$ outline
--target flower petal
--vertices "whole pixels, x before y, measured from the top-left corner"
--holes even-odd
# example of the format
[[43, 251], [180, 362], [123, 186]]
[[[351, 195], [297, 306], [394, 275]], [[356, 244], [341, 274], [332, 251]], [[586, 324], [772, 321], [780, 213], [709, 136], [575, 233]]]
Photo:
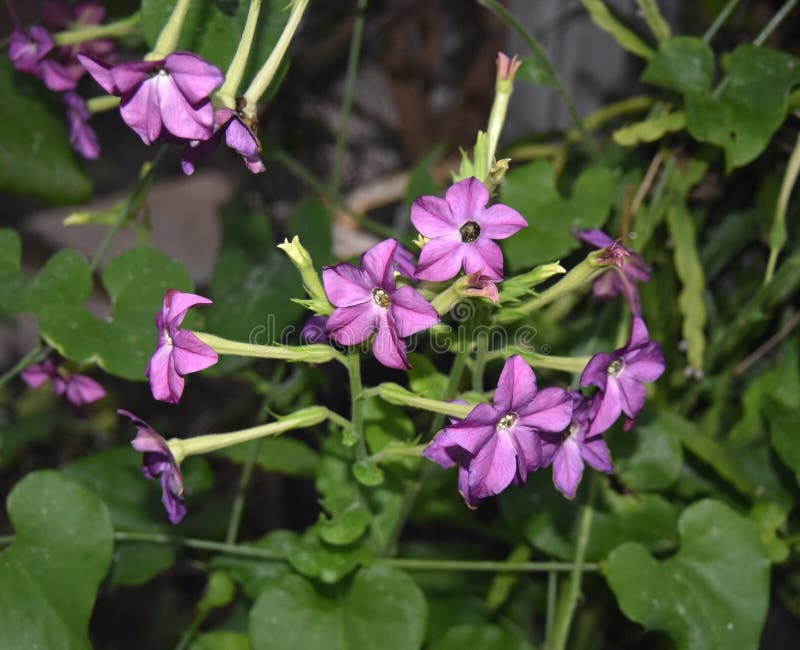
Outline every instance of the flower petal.
[[66, 396], [69, 402], [77, 406], [81, 406], [87, 404], [97, 401], [105, 397], [106, 392], [102, 386], [90, 377], [78, 374], [70, 377], [66, 383]]
[[164, 61], [164, 68], [172, 78], [180, 92], [191, 104], [197, 104], [207, 99], [215, 89], [223, 83], [224, 76], [220, 69], [202, 58], [190, 52], [174, 52], [166, 57]]
[[616, 379], [616, 383], [619, 385], [622, 411], [632, 419], [634, 419], [644, 406], [646, 399], [646, 390], [643, 384], [623, 371]]
[[164, 126], [170, 134], [178, 138], [188, 140], [207, 140], [213, 135], [214, 113], [213, 106], [209, 100], [193, 106], [180, 91], [171, 76], [158, 74], [153, 78], [157, 89], [158, 105]]
[[481, 216], [489, 199], [489, 192], [485, 185], [475, 177], [470, 177], [452, 185], [446, 192], [445, 198], [450, 207], [455, 223], [459, 227], [468, 221], [481, 222]]
[[173, 350], [172, 354], [175, 370], [182, 376], [208, 368], [218, 362], [218, 355], [210, 346], [204, 343], [192, 332], [188, 330], [180, 330], [173, 336]]
[[616, 378], [610, 378], [608, 381], [600, 399], [598, 410], [586, 435], [589, 437], [602, 433], [611, 427], [618, 418], [622, 411], [622, 398], [620, 394], [620, 388]]
[[425, 237], [432, 238], [457, 234], [461, 224], [457, 223], [452, 214], [449, 203], [444, 199], [434, 196], [421, 196], [414, 201], [411, 207], [410, 218], [415, 228]]
[[490, 437], [471, 462], [469, 466], [469, 483], [470, 493], [479, 498], [495, 495], [503, 491], [512, 481], [517, 473], [517, 463], [515, 446], [508, 431], [502, 431]]
[[513, 355], [507, 359], [500, 376], [493, 400], [494, 406], [500, 411], [504, 413], [513, 411], [517, 412], [534, 399], [537, 392], [536, 378], [533, 370], [527, 362], [519, 355]]
[[578, 486], [581, 480], [584, 469], [584, 463], [577, 443], [569, 437], [561, 446], [555, 456], [553, 463], [553, 481], [557, 489], [565, 496], [570, 499], [574, 498]]
[[396, 327], [390, 314], [379, 319], [377, 334], [373, 342], [373, 353], [379, 362], [388, 367], [404, 370], [411, 367], [408, 362], [405, 343], [397, 334]]
[[466, 273], [471, 274], [478, 272], [489, 279], [497, 281], [503, 279], [503, 254], [499, 246], [482, 234], [475, 242], [462, 244], [461, 249]]
[[520, 423], [540, 431], [553, 432], [563, 431], [570, 423], [573, 413], [573, 401], [570, 395], [564, 389], [553, 387], [541, 389], [529, 403], [518, 409], [520, 417]]
[[584, 386], [594, 385], [604, 391], [608, 378], [607, 368], [614, 358], [611, 354], [601, 352], [594, 355], [587, 364], [582, 373], [580, 380], [580, 385]]
[[323, 269], [322, 277], [325, 290], [328, 297], [332, 304], [337, 307], [347, 307], [363, 303], [367, 301], [372, 301], [371, 291], [374, 287], [364, 272], [351, 264], [347, 263], [340, 263], [332, 267], [327, 267]]
[[518, 423], [512, 431], [512, 439], [515, 445], [518, 461], [518, 475], [524, 483], [527, 473], [535, 471], [542, 465], [542, 443], [540, 438], [534, 430]]
[[372, 287], [380, 287], [387, 291], [394, 290], [395, 287], [393, 259], [398, 245], [397, 239], [386, 239], [373, 246], [362, 255], [361, 260], [361, 266], [362, 270], [372, 282]]
[[137, 133], [145, 144], [150, 145], [161, 135], [162, 127], [161, 113], [159, 109], [158, 98], [154, 84], [148, 80], [140, 85], [136, 92], [127, 97], [123, 97], [120, 107], [120, 114], [127, 125]]
[[171, 346], [165, 344], [158, 347], [156, 351], [150, 360], [145, 373], [150, 381], [151, 391], [155, 399], [171, 403], [178, 403], [182, 394], [184, 386], [184, 380], [175, 370]]
[[601, 230], [597, 229], [585, 229], [581, 230], [575, 229], [572, 233], [574, 237], [597, 248], [605, 248], [613, 244], [615, 240], [610, 236]]
[[427, 242], [420, 252], [419, 261], [415, 274], [417, 278], [434, 281], [441, 281], [448, 280], [456, 276], [461, 270], [463, 261], [462, 244], [459, 236], [438, 237]]
[[463, 448], [472, 454], [476, 454], [491, 436], [495, 434], [497, 422], [501, 414], [491, 405], [483, 403], [475, 406], [463, 420], [449, 426], [445, 430], [453, 443]]
[[162, 313], [163, 323], [169, 328], [174, 330], [180, 326], [184, 319], [188, 310], [194, 306], [202, 304], [212, 304], [213, 301], [197, 294], [183, 292], [173, 289], [169, 289], [165, 295], [162, 305]]
[[378, 324], [379, 316], [376, 305], [371, 302], [362, 304], [336, 308], [328, 319], [326, 330], [332, 339], [343, 345], [355, 345], [368, 339], [375, 330]]
[[495, 204], [484, 210], [480, 218], [479, 222], [481, 229], [481, 235], [493, 240], [508, 238], [523, 228], [529, 226], [527, 222], [518, 211], [504, 204]]
[[415, 289], [409, 286], [404, 286], [391, 293], [391, 299], [392, 303], [390, 308], [398, 335], [402, 337], [406, 337], [434, 326], [439, 322], [438, 314], [428, 301]]
[[608, 447], [604, 439], [600, 435], [587, 439], [590, 441], [583, 443], [581, 451], [585, 462], [595, 469], [602, 472], [609, 473], [614, 473], [614, 469]]
[[120, 93], [115, 83], [111, 72], [112, 66], [89, 55], [83, 54], [78, 54], [77, 57], [79, 61], [94, 79], [108, 94], [119, 95]]
[[632, 351], [624, 357], [625, 363], [623, 374], [631, 377], [643, 382], [654, 382], [662, 375], [665, 369], [665, 362], [663, 352], [660, 346], [655, 341], [650, 341], [646, 346]]

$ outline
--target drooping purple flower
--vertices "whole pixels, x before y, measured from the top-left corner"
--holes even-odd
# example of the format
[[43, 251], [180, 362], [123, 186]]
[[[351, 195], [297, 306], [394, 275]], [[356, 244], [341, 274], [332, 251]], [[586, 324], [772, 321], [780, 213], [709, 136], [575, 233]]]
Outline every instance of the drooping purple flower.
[[162, 488], [162, 501], [171, 524], [178, 524], [186, 514], [186, 509], [183, 503], [184, 495], [183, 479], [180, 467], [169, 447], [167, 441], [145, 422], [130, 412], [119, 409], [118, 413], [130, 419], [137, 428], [137, 434], [131, 445], [136, 451], [143, 452], [143, 458], [142, 471], [145, 477], [150, 480], [160, 477]]
[[300, 338], [302, 342], [315, 344], [318, 343], [327, 343], [329, 340], [326, 332], [328, 316], [314, 315], [309, 318], [304, 325], [300, 334]]
[[66, 106], [67, 122], [68, 122], [70, 143], [77, 152], [88, 159], [98, 159], [100, 152], [99, 142], [95, 132], [88, 123], [90, 113], [84, 100], [75, 92], [70, 91], [63, 93], [63, 99]]
[[99, 400], [106, 396], [106, 392], [100, 384], [90, 377], [79, 374], [71, 374], [60, 368], [53, 359], [48, 359], [41, 363], [30, 366], [21, 373], [22, 379], [32, 388], [37, 388], [50, 379], [52, 383], [54, 392], [60, 396], [64, 395], [71, 404], [79, 407]]
[[526, 221], [514, 208], [500, 204], [486, 207], [489, 197], [489, 190], [478, 179], [471, 177], [458, 182], [448, 189], [444, 199], [434, 196], [423, 196], [416, 199], [411, 207], [411, 220], [418, 231], [429, 240], [422, 249], [416, 275], [420, 279], [439, 281], [447, 280], [456, 276], [462, 268], [469, 274], [478, 272], [493, 280], [503, 280], [503, 258], [501, 248], [492, 240], [505, 239], [528, 225]]
[[218, 362], [218, 355], [212, 348], [204, 343], [191, 331], [179, 328], [190, 308], [199, 304], [212, 304], [211, 300], [195, 294], [185, 293], [172, 289], [165, 294], [162, 307], [156, 316], [156, 325], [159, 331], [158, 346], [149, 363], [145, 374], [149, 378], [152, 392], [155, 399], [172, 403], [176, 403], [180, 400], [185, 384], [184, 378], [186, 374], [203, 370]]
[[657, 342], [650, 340], [648, 331], [644, 322], [640, 317], [634, 316], [630, 338], [624, 346], [611, 353], [599, 353], [593, 356], [582, 373], [580, 382], [581, 386], [595, 385], [600, 389], [599, 406], [588, 432], [588, 436], [593, 436], [608, 429], [623, 412], [633, 420], [644, 406], [646, 395], [645, 383], [654, 382], [665, 371], [665, 363], [662, 349]]
[[621, 294], [626, 299], [635, 315], [641, 315], [641, 307], [636, 283], [649, 281], [651, 277], [650, 268], [641, 255], [634, 251], [623, 246], [599, 229], [573, 230], [574, 237], [597, 248], [608, 248], [608, 264], [612, 264], [620, 270], [611, 269], [602, 274], [595, 282], [593, 286], [594, 296], [598, 299], [609, 299]]
[[499, 292], [496, 283], [486, 276], [477, 272], [466, 276], [467, 283], [463, 290], [463, 294], [468, 297], [478, 297], [485, 298], [496, 304], [500, 301]]
[[557, 489], [569, 499], [573, 499], [583, 474], [585, 462], [598, 471], [609, 473], [614, 472], [608, 448], [600, 433], [588, 437], [589, 429], [596, 416], [600, 402], [597, 396], [588, 400], [578, 391], [570, 391], [573, 404], [573, 416], [568, 429], [562, 434], [542, 434], [542, 446], [543, 466], [553, 466], [553, 482]]
[[225, 80], [222, 71], [195, 54], [187, 52], [176, 52], [159, 61], [143, 61], [111, 65], [87, 54], [78, 54], [78, 59], [92, 76], [108, 93], [121, 97], [120, 112], [123, 119], [141, 138], [148, 145], [161, 138], [167, 138], [190, 141], [195, 140], [206, 140], [213, 135], [214, 111], [209, 96]]
[[323, 269], [323, 283], [330, 302], [336, 307], [326, 324], [329, 337], [343, 345], [355, 345], [367, 340], [377, 329], [377, 334], [373, 343], [373, 352], [380, 363], [389, 367], [400, 369], [409, 368], [404, 338], [434, 326], [439, 320], [437, 312], [417, 290], [409, 286], [397, 288], [394, 275], [394, 257], [398, 242], [394, 239], [387, 239], [374, 246], [363, 254], [360, 268], [347, 263], [342, 263]]
[[[440, 464], [447, 459], [467, 465], [466, 487], [462, 491], [468, 504], [474, 504], [477, 500], [500, 493], [513, 481], [525, 483], [528, 473], [539, 468], [542, 463], [541, 432], [560, 432], [566, 428], [572, 417], [572, 401], [567, 392], [559, 388], [537, 389], [536, 378], [532, 369], [518, 354], [507, 360], [500, 377], [493, 404], [478, 404], [464, 419], [446, 427], [438, 434], [425, 455]], [[468, 456], [462, 456], [454, 446], [466, 452]]]
[[55, 46], [53, 39], [49, 32], [43, 26], [35, 26], [26, 31], [20, 28], [15, 29], [11, 37], [9, 47], [9, 56], [14, 67], [18, 70], [42, 79], [49, 89], [57, 92], [74, 89], [77, 84], [77, 79], [70, 75], [69, 70], [51, 55]]
[[223, 136], [225, 137], [226, 145], [240, 155], [248, 168], [254, 174], [263, 172], [267, 169], [260, 157], [261, 144], [254, 132], [236, 112], [229, 108], [223, 108], [215, 111], [214, 124], [214, 133], [208, 140], [194, 140], [188, 143], [183, 152], [182, 159], [182, 170], [187, 175], [193, 174], [197, 163], [212, 153], [218, 147]]

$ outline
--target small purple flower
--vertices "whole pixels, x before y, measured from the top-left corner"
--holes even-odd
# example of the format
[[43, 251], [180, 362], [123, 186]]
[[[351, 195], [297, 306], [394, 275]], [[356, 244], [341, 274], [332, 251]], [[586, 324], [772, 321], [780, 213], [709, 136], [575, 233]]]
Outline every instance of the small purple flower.
[[199, 304], [212, 304], [211, 300], [195, 294], [185, 293], [172, 289], [166, 293], [162, 307], [156, 316], [156, 325], [159, 331], [158, 346], [149, 363], [145, 374], [150, 380], [152, 394], [155, 399], [172, 403], [178, 403], [184, 389], [184, 375], [203, 370], [218, 362], [218, 355], [212, 348], [201, 341], [193, 332], [179, 328], [190, 308]]
[[131, 443], [134, 450], [144, 453], [142, 471], [145, 477], [150, 480], [160, 476], [163, 494], [162, 501], [171, 524], [178, 524], [186, 514], [186, 509], [183, 504], [184, 494], [183, 478], [179, 465], [169, 447], [168, 442], [146, 423], [130, 412], [121, 409], [116, 411], [121, 415], [129, 418], [137, 428], [137, 435]]
[[630, 338], [624, 346], [611, 353], [599, 353], [593, 356], [583, 371], [580, 382], [581, 386], [595, 385], [601, 390], [599, 407], [588, 432], [588, 436], [593, 436], [608, 429], [623, 412], [633, 420], [644, 406], [646, 391], [644, 383], [653, 382], [665, 371], [665, 363], [662, 350], [657, 342], [651, 341], [644, 321], [640, 317], [634, 316]]
[[[480, 499], [501, 493], [513, 480], [524, 484], [528, 473], [539, 468], [542, 463], [542, 446], [540, 434], [544, 432], [560, 432], [566, 428], [572, 417], [572, 400], [567, 392], [559, 388], [537, 389], [536, 378], [532, 369], [518, 354], [507, 360], [500, 377], [493, 404], [479, 404], [462, 420], [444, 428], [425, 452], [426, 456], [446, 467], [458, 462], [460, 466], [467, 465], [466, 487], [461, 490], [467, 503], [473, 505]], [[468, 455], [463, 455], [455, 447], [459, 448]]]
[[569, 499], [573, 499], [583, 474], [585, 462], [600, 472], [610, 473], [614, 471], [607, 445], [600, 434], [587, 437], [588, 432], [596, 416], [600, 403], [597, 396], [588, 401], [579, 391], [570, 391], [573, 404], [573, 418], [568, 428], [562, 435], [542, 434], [542, 444], [543, 466], [553, 465], [553, 481], [557, 489]]
[[151, 144], [161, 137], [182, 140], [206, 140], [213, 135], [214, 111], [209, 96], [224, 81], [223, 72], [197, 55], [187, 52], [176, 52], [159, 61], [143, 61], [111, 65], [87, 54], [78, 54], [79, 61], [106, 92], [121, 97], [120, 112], [123, 119], [140, 137], [145, 144]]
[[456, 276], [462, 268], [469, 274], [479, 272], [492, 280], [503, 280], [503, 256], [500, 248], [493, 240], [508, 238], [527, 225], [526, 221], [517, 211], [506, 205], [498, 204], [486, 208], [490, 193], [485, 185], [472, 176], [453, 185], [447, 191], [444, 199], [434, 196], [423, 196], [416, 199], [411, 207], [411, 220], [421, 234], [430, 239], [422, 249], [416, 275], [420, 279], [436, 281], [448, 280]]
[[595, 282], [593, 286], [593, 292], [596, 299], [609, 299], [621, 294], [626, 299], [635, 315], [641, 315], [641, 308], [636, 283], [649, 281], [651, 277], [650, 269], [643, 257], [633, 250], [624, 247], [602, 231], [595, 229], [574, 230], [573, 235], [578, 239], [598, 248], [608, 248], [607, 263], [617, 266], [621, 271], [609, 270], [602, 274]]
[[215, 111], [214, 124], [214, 134], [208, 140], [193, 140], [185, 147], [182, 157], [182, 170], [187, 176], [194, 173], [197, 162], [211, 154], [219, 145], [224, 134], [226, 145], [240, 155], [248, 168], [254, 174], [263, 172], [267, 169], [260, 157], [261, 144], [254, 132], [242, 119], [236, 112], [229, 108], [223, 108]]
[[463, 294], [468, 297], [480, 297], [485, 298], [496, 304], [500, 301], [499, 292], [496, 283], [486, 276], [476, 272], [467, 276], [467, 284], [463, 290]]
[[88, 123], [90, 113], [84, 100], [75, 92], [70, 91], [63, 93], [63, 99], [66, 106], [67, 120], [69, 128], [70, 143], [75, 150], [87, 159], [97, 159], [100, 154], [99, 142], [95, 132]]
[[328, 316], [314, 315], [307, 320], [301, 331], [300, 336], [301, 341], [314, 344], [321, 343], [327, 343], [329, 340], [326, 332]]
[[49, 89], [57, 92], [75, 89], [78, 80], [72, 76], [64, 65], [51, 56], [55, 45], [52, 36], [43, 26], [34, 26], [27, 31], [17, 28], [12, 34], [9, 46], [9, 56], [14, 67], [18, 70], [42, 79]]
[[79, 407], [99, 400], [106, 396], [106, 392], [100, 384], [90, 377], [79, 374], [70, 374], [57, 366], [56, 362], [48, 358], [44, 363], [31, 365], [21, 373], [22, 379], [32, 388], [38, 388], [48, 380], [52, 381], [54, 392], [59, 396], [64, 395], [71, 404]]
[[323, 281], [326, 292], [331, 302], [336, 308], [329, 318], [327, 326], [328, 336], [342, 345], [355, 345], [367, 340], [377, 328], [377, 333], [373, 345], [373, 352], [380, 363], [388, 367], [400, 369], [411, 368], [407, 359], [405, 337], [432, 327], [439, 321], [437, 312], [414, 287], [406, 286], [397, 289], [394, 274], [394, 263], [397, 240], [387, 239], [374, 246], [363, 254], [360, 268], [347, 263], [342, 263], [323, 269]]

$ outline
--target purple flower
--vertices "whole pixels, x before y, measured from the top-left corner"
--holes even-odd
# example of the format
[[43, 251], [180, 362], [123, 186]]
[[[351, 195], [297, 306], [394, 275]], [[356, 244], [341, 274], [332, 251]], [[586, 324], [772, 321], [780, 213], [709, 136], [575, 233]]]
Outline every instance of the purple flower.
[[[542, 463], [542, 445], [540, 436], [541, 432], [559, 432], [566, 428], [572, 417], [572, 401], [567, 392], [559, 388], [546, 388], [538, 391], [534, 372], [521, 356], [515, 355], [507, 360], [500, 377], [493, 404], [479, 404], [462, 420], [444, 428], [436, 437], [424, 454], [442, 466], [445, 459], [467, 465], [466, 486], [461, 490], [468, 504], [474, 504], [477, 500], [500, 493], [513, 481], [525, 483], [528, 473], [539, 468]], [[454, 447], [458, 447], [469, 456], [464, 456]]]
[[329, 340], [326, 332], [328, 316], [314, 315], [307, 320], [300, 334], [301, 341], [308, 343], [327, 343]]
[[178, 463], [172, 453], [167, 442], [153, 429], [145, 422], [130, 412], [119, 409], [118, 413], [130, 419], [137, 428], [137, 435], [131, 444], [136, 451], [144, 453], [142, 471], [146, 479], [154, 479], [160, 476], [163, 494], [162, 501], [171, 524], [178, 524], [186, 514], [186, 509], [183, 503], [184, 488], [182, 474]]
[[578, 391], [570, 391], [573, 404], [573, 415], [571, 423], [563, 435], [542, 434], [542, 444], [543, 466], [553, 465], [553, 481], [557, 489], [569, 499], [573, 499], [583, 474], [585, 462], [596, 470], [608, 473], [614, 472], [608, 448], [602, 436], [598, 434], [586, 437], [599, 408], [599, 401], [596, 396], [589, 401]]
[[496, 304], [500, 301], [499, 292], [495, 283], [486, 276], [476, 272], [477, 273], [466, 275], [467, 283], [463, 290], [463, 294], [468, 297], [480, 297], [485, 298]]
[[208, 140], [193, 140], [184, 149], [182, 159], [182, 170], [187, 176], [194, 173], [197, 162], [209, 155], [217, 148], [224, 134], [227, 146], [232, 149], [242, 157], [249, 170], [254, 174], [264, 172], [266, 169], [260, 157], [261, 145], [253, 130], [248, 126], [236, 112], [229, 108], [223, 108], [215, 111], [214, 124], [214, 134]]
[[209, 96], [223, 81], [224, 77], [220, 70], [197, 55], [187, 52], [177, 52], [168, 55], [164, 60], [134, 62], [112, 65], [85, 54], [78, 54], [78, 59], [91, 75], [109, 94], [121, 96], [120, 112], [123, 119], [141, 138], [148, 146], [161, 137], [183, 140], [206, 140], [213, 135], [214, 111]]
[[595, 385], [601, 390], [598, 410], [588, 431], [590, 437], [607, 430], [623, 412], [631, 419], [635, 418], [644, 405], [646, 394], [644, 383], [656, 381], [666, 369], [663, 353], [658, 343], [651, 341], [644, 321], [635, 315], [630, 337], [625, 346], [610, 353], [599, 353], [593, 356], [583, 371], [580, 382], [581, 386]]
[[398, 245], [394, 256], [394, 270], [398, 272], [402, 275], [410, 279], [416, 279], [415, 272], [417, 262], [412, 252], [400, 245]]
[[99, 400], [106, 396], [106, 392], [100, 384], [88, 376], [77, 374], [69, 374], [57, 366], [56, 362], [48, 358], [44, 363], [31, 365], [21, 373], [22, 379], [32, 388], [38, 388], [48, 380], [52, 381], [54, 392], [59, 396], [64, 395], [71, 404], [79, 407]]
[[394, 239], [386, 239], [362, 254], [361, 269], [345, 262], [323, 270], [323, 281], [326, 292], [331, 302], [336, 308], [329, 318], [327, 326], [328, 336], [342, 345], [356, 345], [366, 340], [377, 330], [373, 346], [373, 352], [380, 363], [389, 367], [400, 369], [409, 369], [404, 338], [433, 326], [439, 321], [437, 312], [414, 287], [406, 286], [397, 289], [394, 276], [394, 258], [398, 242]]
[[85, 102], [76, 92], [68, 91], [63, 94], [63, 98], [66, 108], [70, 137], [70, 143], [77, 152], [88, 159], [98, 159], [100, 152], [99, 142], [95, 132], [88, 123], [90, 114]]
[[166, 293], [161, 310], [156, 316], [156, 325], [159, 331], [158, 346], [149, 363], [145, 374], [150, 380], [151, 390], [155, 399], [172, 403], [178, 403], [184, 388], [184, 375], [203, 370], [218, 362], [218, 355], [212, 348], [204, 343], [190, 330], [178, 329], [189, 309], [197, 304], [212, 304], [211, 300], [195, 294], [185, 293], [172, 289]]
[[610, 270], [604, 273], [596, 280], [593, 286], [594, 296], [599, 299], [607, 299], [622, 294], [629, 304], [635, 315], [641, 315], [641, 308], [636, 283], [649, 281], [651, 276], [649, 267], [641, 255], [632, 250], [622, 246], [605, 233], [596, 229], [574, 230], [573, 233], [576, 238], [598, 248], [608, 248], [607, 263], [617, 266], [621, 271]]
[[50, 34], [44, 27], [34, 26], [27, 31], [17, 28], [12, 34], [9, 46], [9, 56], [14, 67], [18, 70], [42, 79], [49, 89], [57, 92], [74, 89], [78, 82], [61, 63], [50, 56], [55, 46], [53, 39]]
[[421, 234], [430, 239], [422, 249], [416, 275], [420, 279], [439, 281], [448, 280], [456, 276], [462, 268], [469, 274], [478, 272], [493, 280], [503, 280], [503, 258], [501, 249], [493, 240], [508, 238], [527, 225], [526, 220], [515, 210], [500, 203], [486, 208], [490, 192], [478, 179], [471, 177], [452, 185], [447, 191], [444, 199], [434, 196], [423, 196], [416, 199], [411, 207], [411, 220]]
[[[469, 465], [474, 456], [458, 445], [452, 442], [445, 429], [439, 432], [429, 446], [424, 450], [423, 455], [445, 469], [458, 465], [458, 490], [468, 507], [474, 509], [478, 506], [479, 499], [473, 496], [469, 488]], [[451, 419], [452, 423], [457, 423], [458, 419]]]

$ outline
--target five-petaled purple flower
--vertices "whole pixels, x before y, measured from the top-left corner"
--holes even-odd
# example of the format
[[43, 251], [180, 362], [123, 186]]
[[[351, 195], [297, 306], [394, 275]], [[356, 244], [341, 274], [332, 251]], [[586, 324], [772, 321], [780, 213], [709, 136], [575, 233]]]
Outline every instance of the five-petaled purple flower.
[[55, 47], [55, 42], [47, 29], [41, 26], [33, 26], [27, 32], [18, 27], [12, 34], [9, 45], [9, 56], [14, 67], [18, 70], [42, 79], [49, 89], [57, 92], [74, 89], [77, 84], [77, 78], [70, 74], [69, 70], [51, 55]]
[[211, 300], [195, 294], [185, 293], [172, 289], [165, 294], [161, 311], [156, 316], [156, 325], [159, 331], [158, 346], [150, 361], [146, 370], [146, 375], [150, 380], [151, 390], [155, 399], [172, 403], [176, 403], [180, 400], [185, 384], [184, 378], [186, 374], [203, 370], [218, 362], [218, 355], [211, 347], [201, 341], [193, 332], [179, 328], [190, 308], [199, 304], [212, 304]]
[[646, 397], [645, 383], [655, 381], [665, 371], [665, 363], [662, 349], [657, 342], [650, 340], [646, 325], [640, 317], [634, 316], [630, 338], [624, 346], [611, 353], [599, 353], [593, 356], [582, 373], [580, 383], [583, 386], [595, 385], [600, 389], [599, 406], [588, 432], [590, 437], [609, 429], [623, 411], [632, 421], [643, 407]]
[[329, 299], [336, 308], [328, 319], [327, 330], [329, 337], [343, 345], [356, 345], [368, 339], [376, 329], [377, 334], [373, 343], [373, 352], [380, 363], [386, 366], [399, 369], [409, 369], [404, 338], [434, 326], [439, 320], [437, 312], [415, 288], [408, 286], [397, 288], [394, 275], [395, 253], [398, 243], [396, 239], [386, 239], [362, 254], [361, 269], [347, 263], [342, 263], [323, 269], [323, 283]]
[[579, 391], [570, 391], [573, 404], [573, 413], [572, 420], [567, 430], [562, 434], [542, 434], [542, 448], [543, 466], [553, 465], [553, 481], [557, 489], [569, 499], [573, 499], [583, 474], [585, 462], [598, 471], [609, 473], [614, 472], [608, 448], [600, 433], [588, 436], [589, 429], [596, 416], [599, 406], [599, 395], [587, 400]]
[[32, 388], [38, 388], [48, 380], [52, 381], [54, 392], [59, 396], [64, 395], [71, 404], [79, 407], [99, 400], [106, 396], [106, 392], [100, 384], [90, 377], [79, 374], [70, 374], [59, 368], [54, 360], [48, 359], [41, 363], [30, 366], [21, 373], [22, 379]]
[[137, 428], [137, 435], [131, 443], [134, 449], [144, 454], [143, 458], [142, 471], [146, 479], [154, 479], [160, 477], [163, 492], [162, 501], [171, 524], [178, 524], [186, 514], [186, 509], [183, 503], [184, 493], [183, 479], [180, 467], [169, 447], [167, 441], [145, 422], [130, 412], [119, 409], [118, 413], [130, 419]]
[[254, 174], [263, 172], [267, 169], [260, 157], [261, 145], [255, 133], [235, 111], [229, 108], [222, 108], [215, 111], [214, 124], [214, 134], [208, 140], [193, 140], [184, 149], [182, 159], [182, 170], [187, 176], [194, 173], [197, 162], [209, 155], [218, 147], [224, 134], [226, 145], [240, 155], [248, 168]]
[[609, 248], [608, 263], [616, 266], [619, 270], [611, 269], [602, 274], [595, 282], [593, 286], [594, 296], [599, 299], [608, 299], [620, 294], [626, 299], [635, 315], [641, 315], [641, 307], [636, 283], [649, 281], [651, 277], [649, 266], [641, 255], [634, 251], [624, 247], [602, 231], [595, 229], [573, 230], [574, 236], [578, 239], [598, 248]]
[[449, 280], [457, 275], [462, 268], [467, 274], [479, 273], [493, 280], [503, 280], [503, 257], [501, 249], [493, 240], [508, 238], [527, 225], [526, 220], [513, 208], [499, 203], [486, 208], [490, 193], [485, 185], [473, 176], [451, 186], [447, 191], [444, 199], [434, 196], [423, 196], [416, 199], [411, 207], [411, 220], [418, 231], [429, 240], [422, 249], [416, 273], [417, 278], [435, 281]]
[[120, 112], [123, 119], [141, 138], [148, 145], [159, 139], [196, 140], [206, 140], [213, 135], [214, 111], [209, 95], [225, 80], [222, 71], [195, 54], [187, 52], [174, 52], [162, 60], [133, 62], [111, 65], [86, 54], [79, 54], [78, 59], [93, 77], [108, 93], [121, 97]]
[[542, 445], [540, 434], [544, 432], [556, 433], [565, 429], [572, 418], [572, 401], [568, 393], [562, 389], [553, 387], [537, 390], [536, 377], [531, 367], [517, 354], [507, 360], [500, 377], [493, 404], [478, 404], [464, 419], [444, 428], [425, 452], [425, 456], [446, 467], [456, 463], [467, 470], [467, 476], [459, 476], [460, 490], [468, 505], [473, 505], [480, 499], [501, 493], [512, 481], [525, 483], [528, 472], [534, 471], [542, 465]]

